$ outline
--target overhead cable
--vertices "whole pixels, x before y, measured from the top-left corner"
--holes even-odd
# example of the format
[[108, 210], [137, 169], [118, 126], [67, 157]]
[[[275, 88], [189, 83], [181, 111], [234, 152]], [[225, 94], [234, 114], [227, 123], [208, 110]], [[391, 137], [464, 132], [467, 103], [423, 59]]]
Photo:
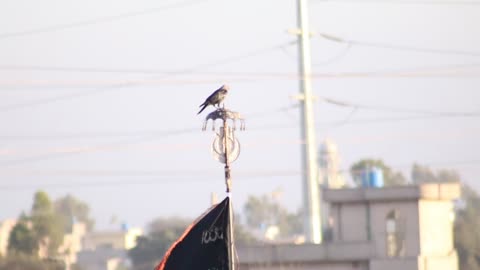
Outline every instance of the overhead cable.
[[343, 107], [348, 107], [356, 109], [365, 109], [372, 110], [393, 112], [400, 113], [408, 113], [423, 114], [443, 116], [480, 116], [480, 111], [464, 112], [440, 111], [431, 111], [414, 109], [382, 106], [366, 105], [348, 102], [330, 98], [324, 97], [320, 97], [320, 99], [330, 104]]
[[169, 10], [188, 6], [204, 2], [209, 0], [195, 0], [191, 1], [185, 1], [177, 3], [167, 5], [155, 8], [151, 8], [139, 11], [128, 12], [120, 14], [96, 18], [88, 20], [79, 21], [70, 23], [60, 24], [45, 27], [35, 28], [27, 30], [12, 32], [0, 33], [0, 39], [3, 39], [17, 37], [33, 35], [37, 34], [54, 32], [68, 29], [98, 24], [110, 22], [123, 19], [145, 15]]
[[474, 1], [460, 0], [456, 1], [446, 0], [318, 0], [314, 2], [337, 3], [353, 3], [358, 4], [367, 3], [371, 3], [394, 4], [412, 4], [433, 5], [480, 5], [480, 1]]
[[323, 33], [316, 33], [320, 36], [328, 40], [339, 43], [347, 43], [345, 44], [364, 46], [388, 49], [406, 51], [412, 51], [422, 53], [427, 53], [449, 55], [458, 55], [478, 57], [480, 56], [480, 52], [476, 51], [451, 50], [428, 48], [399, 45], [376, 42], [370, 42], [351, 39], [342, 38], [334, 35]]

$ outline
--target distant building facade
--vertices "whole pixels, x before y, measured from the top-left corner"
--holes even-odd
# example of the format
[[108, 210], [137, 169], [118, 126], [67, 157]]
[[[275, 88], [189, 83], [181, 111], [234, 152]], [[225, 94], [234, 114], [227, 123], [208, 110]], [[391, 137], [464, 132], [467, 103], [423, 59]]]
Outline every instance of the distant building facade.
[[97, 250], [92, 250], [82, 251], [78, 253], [78, 264], [81, 269], [92, 270], [117, 270], [121, 266], [128, 267], [129, 265], [128, 255], [126, 250], [118, 249], [103, 249], [101, 248]]
[[10, 234], [13, 228], [16, 224], [18, 220], [12, 219], [5, 219], [7, 220], [0, 221], [0, 256], [4, 256], [7, 254], [8, 250], [8, 246]]
[[252, 246], [238, 248], [240, 270], [265, 270], [284, 269], [307, 270], [313, 269], [326, 270], [458, 270], [458, 259], [453, 243], [453, 200], [460, 196], [460, 187], [458, 183], [434, 183], [415, 186], [406, 186], [379, 188], [328, 189], [323, 192], [324, 199], [329, 202], [332, 236], [331, 241], [318, 245], [307, 244], [301, 245], [290, 244], [286, 245]]
[[122, 266], [127, 268], [130, 264], [127, 251], [135, 247], [137, 237], [143, 235], [142, 229], [138, 228], [131, 228], [119, 231], [107, 231], [93, 232], [86, 234], [83, 240], [83, 250], [77, 254], [77, 263], [82, 269], [95, 270], [115, 270]]
[[136, 244], [136, 237], [143, 235], [142, 229], [138, 228], [132, 228], [127, 230], [117, 231], [105, 231], [93, 232], [86, 234], [83, 240], [83, 250], [109, 249], [116, 249], [127, 250], [133, 248]]
[[340, 188], [345, 187], [346, 183], [343, 175], [340, 170], [340, 157], [338, 151], [337, 145], [330, 139], [325, 139], [320, 145], [318, 158], [319, 168], [319, 182], [323, 187], [330, 188]]
[[86, 224], [82, 222], [76, 222], [72, 224], [71, 232], [64, 235], [63, 243], [58, 249], [59, 256], [65, 263], [67, 270], [69, 270], [73, 264], [77, 264], [77, 253], [83, 249], [82, 243], [87, 231], [86, 228]]

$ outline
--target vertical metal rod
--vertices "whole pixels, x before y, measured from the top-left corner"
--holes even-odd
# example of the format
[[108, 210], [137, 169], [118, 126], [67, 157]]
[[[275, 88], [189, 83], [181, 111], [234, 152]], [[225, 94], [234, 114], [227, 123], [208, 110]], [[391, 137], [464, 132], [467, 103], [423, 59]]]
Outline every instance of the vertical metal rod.
[[302, 160], [304, 175], [303, 181], [304, 219], [304, 228], [306, 236], [306, 241], [319, 244], [322, 240], [322, 230], [320, 212], [320, 198], [319, 185], [317, 181], [317, 157], [316, 153], [317, 149], [315, 139], [313, 111], [313, 101], [311, 85], [310, 39], [310, 34], [308, 16], [307, 0], [297, 0], [297, 19], [298, 27], [300, 32], [298, 37], [299, 45], [299, 64], [300, 90], [302, 98], [301, 107], [301, 139], [305, 142], [302, 146]]
[[230, 199], [229, 206], [229, 241], [228, 245], [229, 245], [228, 251], [229, 263], [229, 269], [231, 270], [235, 270], [235, 257], [234, 236], [234, 229], [233, 210], [233, 206], [231, 193], [228, 194], [228, 195]]
[[223, 141], [225, 165], [225, 175], [226, 193], [230, 193], [231, 186], [230, 167], [228, 156], [229, 149], [228, 144], [228, 140], [229, 132], [227, 119], [225, 114], [223, 118]]
[[228, 231], [229, 235], [228, 252], [229, 266], [229, 270], [235, 270], [234, 242], [233, 209], [232, 205], [231, 186], [230, 163], [229, 165], [228, 155], [229, 149], [228, 144], [228, 140], [229, 132], [228, 123], [226, 115], [224, 115], [223, 120], [223, 134], [224, 144], [223, 142], [224, 147], [225, 169], [225, 180], [227, 196], [229, 197], [229, 217]]

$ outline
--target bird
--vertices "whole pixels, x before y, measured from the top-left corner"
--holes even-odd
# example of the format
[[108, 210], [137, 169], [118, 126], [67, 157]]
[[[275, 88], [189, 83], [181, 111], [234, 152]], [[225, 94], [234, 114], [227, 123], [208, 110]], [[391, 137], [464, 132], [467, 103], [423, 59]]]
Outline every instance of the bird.
[[201, 113], [206, 107], [210, 105], [219, 107], [221, 102], [224, 100], [230, 88], [226, 85], [222, 85], [222, 86], [211, 94], [199, 107], [201, 107], [200, 111], [197, 114], [197, 115]]

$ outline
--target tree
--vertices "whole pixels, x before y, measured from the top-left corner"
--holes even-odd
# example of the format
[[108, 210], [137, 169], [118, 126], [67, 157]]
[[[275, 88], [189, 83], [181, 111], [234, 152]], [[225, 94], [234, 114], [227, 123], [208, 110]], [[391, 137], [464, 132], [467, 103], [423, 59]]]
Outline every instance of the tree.
[[442, 182], [460, 182], [460, 177], [458, 173], [454, 170], [450, 170], [442, 169], [436, 172], [436, 173], [432, 171], [429, 167], [420, 165], [415, 163], [412, 168], [412, 172], [411, 173], [413, 182], [416, 183]]
[[132, 261], [134, 270], [142, 270], [146, 269], [151, 270], [163, 257], [165, 253], [173, 242], [180, 237], [190, 222], [189, 220], [178, 218], [159, 218], [150, 223], [148, 236], [142, 236], [138, 237], [136, 246], [128, 252], [129, 256]]
[[70, 232], [73, 224], [74, 220], [85, 223], [88, 231], [92, 230], [94, 226], [94, 220], [90, 216], [90, 209], [88, 205], [84, 202], [70, 195], [67, 195], [54, 201], [54, 209], [57, 214], [61, 216], [63, 222], [65, 227], [65, 232]]
[[412, 168], [411, 174], [412, 180], [413, 182], [418, 184], [419, 183], [436, 182], [437, 180], [436, 176], [435, 175], [428, 167], [419, 165], [418, 164], [414, 164]]
[[40, 259], [34, 257], [22, 255], [20, 254], [16, 254], [14, 255], [10, 255], [4, 259], [0, 260], [0, 270], [49, 270], [43, 263]]
[[59, 261], [53, 260], [42, 260], [38, 258], [32, 256], [28, 256], [24, 254], [13, 254], [15, 255], [10, 255], [4, 259], [0, 259], [0, 270], [61, 270], [65, 269], [65, 265]]
[[49, 214], [53, 213], [52, 203], [47, 193], [43, 191], [37, 191], [34, 195], [33, 206], [32, 204], [31, 213], [32, 215], [39, 214]]
[[371, 167], [376, 167], [382, 170], [383, 174], [384, 186], [390, 186], [405, 185], [406, 181], [405, 177], [399, 172], [394, 171], [381, 160], [369, 159], [363, 159], [351, 165], [350, 171], [352, 178], [356, 179], [360, 173], [367, 169]]
[[303, 229], [301, 222], [301, 212], [293, 213], [289, 213], [288, 210], [283, 207], [271, 196], [267, 195], [264, 195], [259, 197], [253, 196], [249, 196], [244, 207], [244, 212], [246, 220], [246, 224], [250, 227], [256, 229], [262, 229], [268, 226], [277, 226], [279, 229], [279, 236], [283, 237], [292, 236], [292, 235], [302, 233]]
[[465, 208], [456, 210], [456, 218], [454, 228], [454, 241], [455, 247], [458, 253], [460, 266], [461, 270], [480, 270], [480, 229], [480, 221], [478, 217], [480, 216], [480, 197], [475, 191], [466, 185], [464, 185], [462, 191], [462, 197], [465, 202]]
[[49, 255], [52, 255], [56, 253], [59, 246], [62, 242], [64, 233], [62, 221], [60, 217], [54, 212], [52, 203], [47, 193], [42, 191], [35, 192], [31, 213], [29, 218], [32, 223], [36, 238], [39, 244], [47, 247]]
[[234, 232], [235, 244], [239, 246], [254, 244], [259, 242], [259, 240], [249, 232], [248, 228], [247, 228], [240, 223], [236, 222], [234, 224]]
[[31, 256], [36, 256], [38, 249], [38, 244], [36, 236], [34, 232], [23, 222], [20, 222], [15, 225], [10, 233], [8, 247], [9, 253], [14, 252], [12, 253], [19, 254], [23, 254]]

